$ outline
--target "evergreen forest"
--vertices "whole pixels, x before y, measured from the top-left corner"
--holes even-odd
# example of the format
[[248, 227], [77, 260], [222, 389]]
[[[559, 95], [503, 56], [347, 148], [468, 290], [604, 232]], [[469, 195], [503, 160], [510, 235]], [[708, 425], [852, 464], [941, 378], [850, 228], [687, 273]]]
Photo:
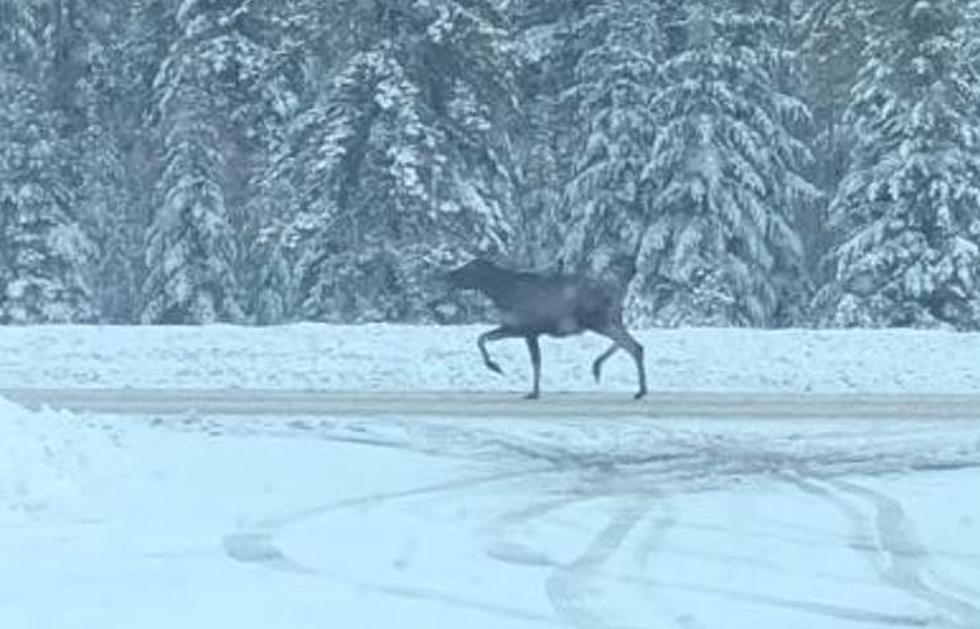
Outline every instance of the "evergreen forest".
[[980, 330], [980, 0], [0, 0], [0, 323], [272, 324], [292, 321], [446, 323], [481, 320], [488, 304], [471, 295], [447, 292], [441, 273], [476, 256], [539, 271], [614, 276], [625, 260], [632, 272], [625, 289], [627, 319], [635, 326], [876, 327]]

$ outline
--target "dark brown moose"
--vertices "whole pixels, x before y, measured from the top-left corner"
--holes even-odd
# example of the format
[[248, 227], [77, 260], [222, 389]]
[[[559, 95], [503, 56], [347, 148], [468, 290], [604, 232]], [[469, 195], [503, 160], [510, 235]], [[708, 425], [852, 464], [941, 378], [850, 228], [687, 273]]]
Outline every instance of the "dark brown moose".
[[446, 279], [451, 286], [460, 289], [475, 289], [488, 296], [501, 313], [501, 326], [479, 335], [477, 343], [485, 364], [493, 372], [502, 373], [498, 364], [491, 359], [486, 348], [488, 342], [509, 338], [525, 338], [533, 370], [533, 389], [526, 397], [534, 399], [540, 396], [541, 355], [538, 338], [542, 334], [558, 337], [574, 335], [589, 330], [613, 340], [613, 345], [596, 358], [592, 366], [593, 376], [599, 381], [603, 362], [621, 348], [631, 355], [636, 365], [640, 388], [634, 396], [637, 400], [647, 393], [643, 347], [627, 331], [622, 320], [622, 291], [620, 287], [583, 276], [558, 274], [550, 275], [509, 270], [483, 259], [476, 259], [448, 273]]

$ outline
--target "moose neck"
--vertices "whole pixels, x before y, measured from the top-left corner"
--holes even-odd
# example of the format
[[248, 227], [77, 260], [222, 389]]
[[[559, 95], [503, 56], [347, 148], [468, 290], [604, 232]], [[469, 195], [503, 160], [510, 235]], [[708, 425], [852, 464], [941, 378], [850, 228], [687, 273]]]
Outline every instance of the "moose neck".
[[494, 267], [487, 270], [486, 276], [482, 280], [479, 289], [482, 292], [499, 307], [510, 301], [510, 297], [514, 290], [518, 274], [512, 271], [498, 267]]

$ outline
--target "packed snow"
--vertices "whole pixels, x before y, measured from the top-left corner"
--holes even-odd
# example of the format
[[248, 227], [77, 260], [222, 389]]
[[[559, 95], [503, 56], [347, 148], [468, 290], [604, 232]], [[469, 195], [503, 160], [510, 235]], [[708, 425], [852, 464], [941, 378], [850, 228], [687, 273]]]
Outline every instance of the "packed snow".
[[[0, 398], [0, 618], [5, 627], [265, 628], [516, 627], [840, 628], [928, 626], [973, 629], [980, 627], [980, 502], [980, 422], [971, 419], [754, 421], [750, 419], [684, 419], [505, 417], [332, 416], [260, 417], [159, 416], [115, 417], [26, 410]], [[305, 325], [280, 328], [0, 328], [0, 387], [334, 387], [351, 390], [525, 389], [528, 368], [520, 342], [491, 347], [509, 368], [503, 380], [485, 372], [471, 343], [478, 328], [339, 327]], [[976, 337], [937, 333], [680, 330], [641, 333], [658, 390], [974, 392]], [[545, 346], [546, 390], [594, 390], [587, 368], [601, 341], [578, 338]], [[632, 390], [630, 362], [620, 357], [601, 388]]]

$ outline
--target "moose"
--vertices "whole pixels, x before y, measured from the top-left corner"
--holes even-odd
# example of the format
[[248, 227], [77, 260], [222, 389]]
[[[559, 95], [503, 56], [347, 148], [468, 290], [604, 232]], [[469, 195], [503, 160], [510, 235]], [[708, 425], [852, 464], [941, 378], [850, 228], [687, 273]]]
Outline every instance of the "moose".
[[643, 347], [627, 331], [622, 320], [622, 287], [583, 276], [562, 274], [549, 275], [509, 270], [484, 259], [476, 259], [448, 273], [446, 278], [450, 286], [459, 289], [475, 289], [487, 296], [501, 312], [501, 325], [480, 335], [477, 344], [486, 367], [499, 374], [503, 373], [498, 364], [491, 359], [486, 347], [488, 342], [511, 338], [524, 338], [529, 352], [533, 371], [533, 388], [526, 398], [537, 399], [540, 395], [541, 354], [538, 339], [542, 334], [557, 337], [564, 337], [592, 331], [613, 340], [613, 345], [597, 357], [592, 365], [592, 373], [598, 383], [601, 377], [602, 364], [620, 348], [626, 351], [635, 361], [640, 388], [634, 396], [637, 400], [647, 393]]

